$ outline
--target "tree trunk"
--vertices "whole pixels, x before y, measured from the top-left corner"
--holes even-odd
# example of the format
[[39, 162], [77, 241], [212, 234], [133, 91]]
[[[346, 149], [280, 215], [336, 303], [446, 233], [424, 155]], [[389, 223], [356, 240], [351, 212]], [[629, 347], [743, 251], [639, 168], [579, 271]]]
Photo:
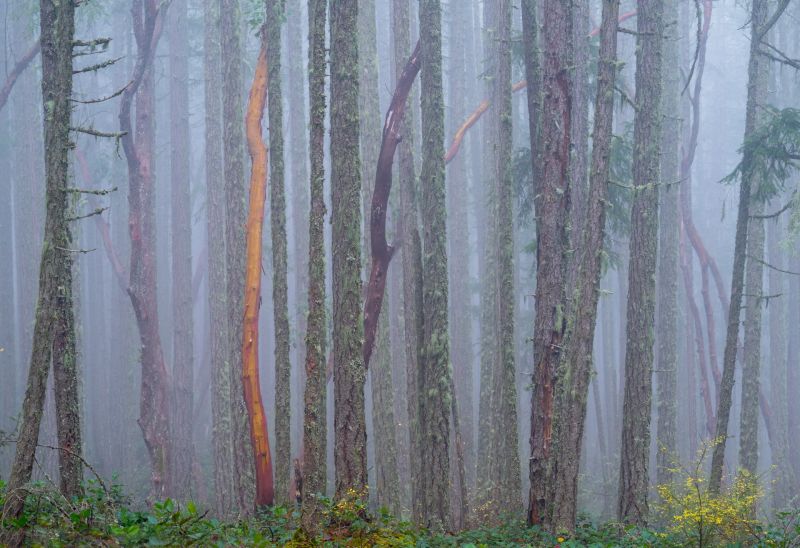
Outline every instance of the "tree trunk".
[[682, 182], [671, 184], [679, 180], [679, 145], [681, 134], [681, 122], [679, 117], [680, 69], [678, 46], [678, 8], [676, 0], [667, 0], [665, 10], [665, 27], [670, 29], [664, 40], [663, 106], [664, 118], [662, 133], [661, 180], [670, 185], [665, 187], [660, 201], [657, 288], [657, 314], [656, 327], [658, 350], [656, 355], [657, 387], [657, 484], [669, 483], [673, 477], [672, 471], [678, 461], [676, 433], [677, 429], [677, 372], [678, 362], [677, 303], [679, 220], [679, 189]]
[[344, 498], [351, 492], [360, 497], [364, 497], [367, 484], [366, 448], [366, 432], [364, 402], [365, 370], [362, 353], [363, 331], [361, 312], [361, 218], [360, 199], [361, 183], [359, 143], [359, 115], [358, 110], [359, 54], [357, 40], [352, 40], [357, 32], [358, 4], [356, 0], [342, 0], [331, 4], [330, 37], [331, 103], [330, 134], [333, 242], [333, 347], [335, 410], [335, 450], [336, 498]]
[[242, 362], [242, 328], [245, 264], [245, 240], [244, 223], [246, 212], [247, 191], [245, 187], [243, 128], [241, 19], [240, 0], [220, 0], [220, 24], [222, 79], [223, 138], [226, 222], [225, 228], [226, 256], [228, 336], [228, 361], [231, 367], [231, 423], [232, 427], [234, 492], [239, 513], [247, 513], [252, 510], [254, 475], [252, 460], [253, 450], [250, 440], [246, 407], [243, 398], [242, 370], [239, 366]]
[[420, 184], [422, 188], [423, 251], [422, 256], [422, 298], [423, 334], [418, 382], [419, 416], [422, 471], [423, 507], [427, 512], [422, 524], [437, 531], [447, 527], [450, 516], [449, 491], [450, 469], [449, 457], [451, 380], [449, 366], [448, 308], [447, 249], [444, 157], [444, 105], [442, 88], [441, 5], [439, 0], [421, 0], [419, 11], [421, 58], [421, 110], [423, 151]]
[[301, 523], [304, 531], [312, 537], [318, 532], [322, 516], [322, 506], [320, 498], [326, 491], [326, 372], [325, 265], [324, 226], [326, 214], [324, 195], [325, 72], [326, 68], [325, 50], [326, 0], [312, 0], [309, 4], [309, 52], [310, 132], [309, 136], [310, 152], [310, 194], [308, 280], [308, 309], [305, 364], [306, 380], [304, 395], [303, 455]]
[[285, 186], [284, 179], [283, 107], [281, 72], [281, 29], [284, 13], [283, 0], [267, 0], [266, 5], [266, 33], [269, 74], [268, 108], [269, 116], [269, 137], [271, 154], [270, 175], [270, 198], [273, 280], [273, 302], [275, 330], [275, 484], [278, 504], [286, 504], [291, 464], [290, 430], [291, 420], [290, 394], [291, 390], [290, 335], [288, 311], [288, 281]]
[[[74, 4], [57, 5], [43, 0], [40, 5], [42, 56], [42, 97], [45, 115], [44, 122], [46, 209], [45, 228], [39, 276], [39, 293], [35, 317], [33, 346], [14, 459], [6, 492], [10, 495], [2, 518], [14, 520], [22, 513], [24, 498], [17, 493], [31, 478], [45, 400], [45, 390], [52, 359], [56, 403], [59, 452], [60, 491], [68, 499], [82, 494], [82, 454], [73, 296], [73, 243], [69, 225], [70, 219], [69, 166], [71, 103], [73, 70]], [[2, 534], [0, 540], [14, 544], [21, 539]]]
[[[720, 492], [733, 389], [739, 327], [744, 286], [745, 264], [752, 189], [757, 187], [752, 171], [751, 160], [746, 155], [742, 160], [742, 165], [736, 228], [730, 299], [723, 364], [723, 369], [718, 402], [716, 425], [716, 444], [713, 451], [709, 485], [709, 490], [713, 493]], [[748, 87], [745, 122], [745, 139], [755, 131], [757, 123], [757, 110], [763, 99], [765, 81], [762, 76], [764, 60], [759, 52], [760, 43], [764, 33], [763, 27], [767, 14], [767, 2], [763, 0], [753, 0], [751, 8], [751, 35], [750, 56], [748, 68]]]
[[[141, 348], [141, 392], [139, 425], [142, 430], [151, 462], [152, 497], [165, 497], [172, 490], [171, 459], [173, 446], [170, 430], [169, 378], [164, 360], [159, 332], [157, 290], [155, 210], [155, 183], [153, 171], [154, 97], [152, 64], [164, 17], [164, 7], [157, 4], [155, 0], [137, 0], [131, 8], [137, 45], [137, 56], [132, 82], [122, 95], [119, 118], [121, 131], [125, 133], [121, 140], [127, 162], [129, 185], [129, 229], [131, 245], [129, 294], [138, 325]], [[131, 107], [135, 96], [136, 103], [135, 136], [131, 121]]]
[[[244, 294], [244, 311], [242, 349], [242, 371], [243, 392], [249, 420], [249, 431], [252, 444], [255, 475], [255, 507], [272, 505], [274, 497], [273, 473], [267, 429], [267, 422], [262, 401], [259, 377], [259, 313], [261, 301], [262, 242], [267, 178], [268, 150], [262, 136], [262, 122], [268, 86], [267, 37], [262, 37], [261, 49], [254, 74], [245, 120], [248, 149], [252, 162], [250, 182], [250, 201], [246, 229], [246, 264]], [[288, 348], [286, 355], [288, 362]]]
[[662, 58], [662, 36], [661, 29], [665, 0], [639, 0], [637, 21], [636, 80], [636, 112], [634, 124], [633, 181], [635, 186], [631, 213], [625, 367], [625, 376], [618, 518], [622, 523], [645, 525], [648, 515], [648, 470], [652, 389], [653, 350], [655, 315], [655, 278], [657, 254], [658, 206], [660, 179]]
[[205, 151], [208, 258], [208, 293], [211, 363], [211, 378], [212, 434], [214, 465], [214, 478], [217, 512], [223, 516], [232, 514], [236, 506], [235, 495], [231, 393], [231, 365], [228, 360], [228, 327], [225, 258], [225, 208], [222, 172], [222, 120], [219, 27], [219, 0], [205, 0], [204, 18], [205, 110]]
[[193, 285], [187, 282], [192, 278], [192, 236], [190, 166], [190, 146], [188, 76], [188, 42], [186, 34], [187, 14], [187, 0], [179, 0], [173, 3], [169, 20], [170, 57], [169, 62], [171, 76], [170, 87], [171, 194], [172, 242], [173, 356], [174, 422], [173, 426], [175, 495], [183, 501], [192, 497], [192, 467], [194, 460], [193, 429], [193, 386], [194, 382], [193, 365]]
[[581, 305], [574, 308], [567, 331], [566, 351], [560, 363], [556, 381], [553, 440], [555, 457], [550, 465], [551, 473], [548, 498], [553, 513], [544, 520], [550, 531], [574, 530], [577, 513], [578, 474], [587, 408], [588, 389], [591, 379], [592, 359], [605, 233], [605, 212], [608, 190], [609, 160], [613, 121], [613, 90], [616, 73], [617, 20], [619, 8], [619, 0], [606, 0], [603, 4], [600, 56], [598, 71], [590, 180], [585, 211], [584, 232], [580, 242], [573, 300]]
[[[556, 375], [566, 328], [566, 291], [565, 284], [568, 262], [569, 242], [567, 226], [570, 203], [569, 165], [571, 126], [571, 81], [569, 68], [572, 63], [572, 5], [558, 0], [546, 0], [544, 5], [542, 98], [540, 146], [533, 131], [531, 144], [533, 171], [540, 176], [535, 177], [537, 253], [536, 309], [533, 340], [534, 352], [530, 473], [531, 487], [528, 510], [528, 523], [542, 524], [551, 508], [548, 498]], [[534, 79], [528, 89], [530, 108], [532, 94], [538, 100], [538, 90]]]
[[[422, 321], [421, 248], [414, 154], [414, 110], [412, 102], [398, 130], [402, 138], [398, 145], [399, 150], [398, 167], [400, 194], [400, 231], [404, 244], [402, 250], [404, 325], [405, 351], [407, 367], [407, 405], [408, 411], [411, 506], [413, 522], [421, 523], [423, 519], [423, 506], [421, 468], [420, 430], [417, 388], [419, 369], [419, 349], [422, 342]], [[395, 77], [399, 82], [404, 68], [404, 61], [411, 51], [410, 34], [409, 0], [395, 0], [393, 4]]]

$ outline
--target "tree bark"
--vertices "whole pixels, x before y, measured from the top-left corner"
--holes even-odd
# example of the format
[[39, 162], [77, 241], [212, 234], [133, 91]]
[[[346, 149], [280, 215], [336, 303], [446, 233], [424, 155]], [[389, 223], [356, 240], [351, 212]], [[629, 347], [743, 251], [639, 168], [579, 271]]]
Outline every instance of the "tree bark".
[[249, 419], [249, 431], [252, 444], [255, 475], [255, 507], [272, 505], [274, 497], [273, 472], [267, 429], [267, 420], [264, 412], [259, 379], [259, 333], [258, 324], [261, 299], [262, 237], [266, 194], [268, 154], [267, 147], [263, 140], [261, 127], [268, 86], [267, 37], [262, 37], [261, 49], [254, 74], [245, 120], [248, 149], [252, 162], [250, 182], [250, 201], [246, 229], [246, 261], [242, 350], [242, 371], [243, 393]]
[[252, 510], [253, 488], [255, 481], [252, 457], [253, 451], [250, 440], [246, 406], [242, 397], [243, 391], [242, 371], [239, 366], [242, 362], [242, 328], [245, 263], [245, 241], [244, 222], [246, 215], [247, 190], [245, 184], [243, 130], [241, 16], [239, 0], [220, 0], [220, 22], [222, 81], [224, 177], [226, 218], [225, 231], [226, 246], [225, 250], [227, 277], [228, 361], [231, 366], [231, 415], [233, 450], [233, 474], [238, 512], [247, 513]]
[[[734, 255], [725, 347], [723, 359], [723, 369], [718, 398], [716, 429], [716, 442], [712, 456], [709, 489], [713, 494], [720, 491], [732, 398], [739, 327], [743, 294], [748, 229], [751, 206], [751, 195], [758, 182], [754, 180], [750, 158], [746, 156], [742, 160], [742, 165], [734, 249]], [[757, 126], [757, 110], [763, 99], [764, 83], [762, 76], [764, 61], [758, 50], [763, 36], [762, 27], [767, 19], [767, 2], [763, 0], [753, 0], [751, 7], [751, 37], [750, 56], [748, 68], [748, 87], [745, 122], [745, 139], [754, 132]]]
[[310, 153], [310, 198], [308, 278], [308, 309], [305, 364], [306, 380], [304, 395], [303, 456], [301, 521], [303, 530], [312, 537], [319, 531], [322, 508], [320, 496], [324, 495], [326, 486], [326, 359], [325, 270], [324, 226], [326, 214], [324, 195], [325, 74], [326, 66], [325, 52], [326, 0], [312, 0], [309, 4], [309, 53], [310, 131], [309, 135]]
[[269, 75], [268, 82], [269, 139], [272, 161], [270, 165], [270, 207], [273, 278], [273, 302], [275, 334], [275, 484], [278, 504], [286, 504], [291, 464], [291, 440], [290, 436], [291, 418], [290, 395], [291, 389], [290, 336], [288, 305], [288, 281], [285, 186], [284, 173], [283, 104], [281, 73], [281, 30], [284, 13], [283, 0], [267, 0], [266, 5], [266, 34]]
[[[419, 218], [417, 198], [416, 175], [414, 161], [414, 108], [410, 108], [401, 122], [399, 130], [402, 139], [399, 143], [398, 171], [400, 190], [400, 226], [398, 231], [404, 242], [402, 253], [405, 351], [407, 368], [406, 373], [407, 389], [406, 393], [408, 414], [411, 506], [413, 522], [419, 523], [423, 521], [420, 433], [418, 398], [419, 347], [422, 342], [422, 295], [421, 242], [419, 232]], [[404, 68], [402, 60], [410, 54], [410, 27], [409, 0], [393, 0], [395, 77], [399, 82]]]
[[173, 419], [175, 497], [184, 500], [192, 497], [192, 467], [194, 460], [193, 429], [193, 386], [194, 382], [193, 363], [193, 285], [186, 282], [192, 278], [192, 236], [190, 166], [190, 146], [188, 80], [188, 43], [186, 34], [187, 0], [178, 0], [173, 3], [169, 21], [170, 54], [169, 63], [171, 76], [170, 87], [171, 193], [172, 243], [173, 371], [174, 408]]
[[[129, 229], [131, 244], [129, 293], [138, 325], [141, 347], [141, 393], [139, 425], [142, 430], [151, 462], [152, 497], [162, 498], [172, 491], [171, 463], [173, 446], [170, 431], [169, 378], [164, 360], [159, 332], [155, 243], [156, 237], [154, 212], [155, 200], [155, 184], [153, 168], [154, 105], [152, 63], [161, 33], [165, 8], [154, 0], [138, 0], [133, 4], [132, 12], [137, 48], [137, 56], [132, 82], [123, 92], [119, 114], [120, 128], [124, 135], [121, 140], [127, 162], [129, 185]], [[131, 121], [131, 107], [135, 97], [136, 103], [135, 134]]]
[[342, 0], [331, 4], [330, 24], [331, 60], [331, 118], [330, 122], [332, 170], [331, 176], [332, 196], [333, 252], [333, 335], [334, 377], [336, 498], [345, 498], [351, 490], [356, 496], [364, 497], [367, 483], [365, 414], [364, 407], [364, 391], [366, 371], [363, 361], [363, 327], [361, 315], [361, 219], [360, 198], [361, 184], [359, 142], [358, 80], [359, 74], [359, 54], [357, 40], [353, 39], [357, 32], [358, 4], [356, 0]]
[[662, 69], [662, 34], [660, 29], [664, 8], [663, 0], [638, 0], [636, 67], [636, 110], [634, 126], [633, 181], [635, 186], [632, 206], [626, 336], [625, 375], [618, 517], [622, 523], [645, 525], [648, 517], [648, 470], [652, 389], [653, 350], [655, 315], [655, 277], [657, 254], [658, 208], [660, 177]]
[[441, 5], [439, 0], [421, 0], [419, 10], [421, 65], [421, 109], [423, 152], [420, 179], [423, 212], [422, 297], [423, 334], [417, 395], [419, 399], [419, 422], [421, 430], [421, 447], [423, 506], [427, 512], [422, 524], [434, 530], [441, 530], [447, 526], [450, 516], [449, 491], [450, 470], [449, 455], [450, 426], [449, 422], [451, 387], [449, 364], [448, 310], [447, 247], [444, 159], [444, 105], [442, 88]]
[[[33, 345], [14, 458], [7, 488], [8, 497], [2, 519], [15, 519], [22, 513], [24, 498], [18, 490], [30, 481], [45, 401], [45, 392], [51, 361], [53, 365], [59, 451], [60, 491], [67, 499], [81, 495], [83, 477], [75, 327], [73, 304], [73, 242], [69, 226], [70, 220], [69, 166], [71, 103], [73, 71], [74, 4], [69, 2], [62, 5], [42, 0], [40, 4], [40, 17], [42, 52], [42, 98], [44, 110], [44, 139], [46, 206], [45, 229], [39, 273], [39, 292], [35, 317]], [[10, 531], [0, 535], [0, 541], [14, 544], [20, 541]]]
[[[678, 357], [677, 310], [679, 221], [679, 187], [682, 183], [668, 185], [662, 194], [659, 213], [659, 229], [657, 289], [657, 312], [656, 329], [658, 350], [656, 354], [657, 388], [657, 484], [665, 484], [671, 482], [673, 478], [671, 471], [679, 461], [677, 451], [677, 379]], [[681, 134], [681, 122], [679, 116], [680, 68], [678, 46], [678, 8], [675, 0], [667, 0], [665, 10], [667, 32], [664, 41], [663, 107], [664, 117], [662, 136], [661, 179], [669, 184], [679, 180], [679, 145]]]
[[605, 0], [603, 4], [600, 51], [598, 70], [590, 177], [585, 213], [584, 232], [578, 247], [580, 253], [576, 262], [575, 288], [572, 301], [581, 305], [574, 308], [567, 331], [566, 351], [560, 363], [556, 381], [555, 422], [553, 436], [553, 450], [557, 457], [552, 464], [548, 497], [552, 506], [552, 514], [547, 517], [545, 524], [551, 531], [574, 530], [577, 513], [578, 476], [587, 407], [588, 390], [591, 379], [592, 360], [605, 232], [605, 212], [608, 191], [609, 161], [613, 121], [613, 92], [616, 73], [618, 0]]
[[204, 13], [205, 119], [205, 150], [208, 258], [208, 297], [210, 334], [212, 410], [212, 434], [214, 465], [214, 482], [217, 512], [224, 517], [233, 513], [236, 506], [235, 495], [231, 393], [231, 365], [228, 360], [229, 350], [225, 258], [225, 210], [224, 183], [222, 173], [222, 118], [219, 25], [219, 0], [205, 0]]
[[[550, 509], [548, 494], [553, 426], [554, 394], [556, 375], [566, 328], [566, 291], [565, 284], [568, 262], [569, 240], [567, 227], [570, 204], [569, 164], [571, 127], [571, 81], [569, 68], [572, 63], [572, 4], [555, 0], [545, 0], [542, 44], [543, 58], [541, 128], [539, 132], [540, 146], [533, 131], [531, 144], [533, 169], [535, 176], [537, 252], [536, 308], [533, 340], [534, 358], [531, 430], [531, 457], [529, 465], [531, 487], [528, 510], [528, 523], [543, 524]], [[530, 107], [531, 95], [538, 97], [535, 81], [528, 89]]]

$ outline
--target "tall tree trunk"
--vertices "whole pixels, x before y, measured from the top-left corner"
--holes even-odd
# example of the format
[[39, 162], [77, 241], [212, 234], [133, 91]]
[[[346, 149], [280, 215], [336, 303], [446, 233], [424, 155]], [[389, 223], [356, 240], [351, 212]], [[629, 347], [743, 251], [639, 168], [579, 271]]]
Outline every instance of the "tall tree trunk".
[[[362, 207], [364, 223], [363, 252], [365, 256], [371, 254], [373, 226], [381, 221], [374, 211], [373, 193], [378, 193], [378, 182], [375, 175], [382, 147], [378, 90], [378, 61], [377, 54], [375, 1], [361, 1], [358, 12], [358, 41], [360, 68], [359, 112], [362, 162], [361, 167], [362, 195]], [[367, 313], [365, 310], [365, 344], [367, 353], [371, 343], [376, 345], [378, 351], [371, 363], [365, 351], [364, 360], [365, 366], [370, 366], [370, 384], [372, 400], [373, 443], [375, 459], [376, 492], [371, 494], [379, 507], [389, 507], [395, 514], [399, 491], [392, 392], [392, 382], [388, 348], [389, 326], [387, 313], [379, 314], [374, 319], [377, 323], [367, 321]], [[372, 270], [378, 265], [373, 256], [372, 269], [365, 272], [371, 281], [365, 295], [365, 301], [369, 299], [367, 295], [373, 287]], [[381, 276], [381, 295], [385, 297], [385, 284], [388, 273], [387, 262]], [[388, 198], [387, 192], [387, 202], [382, 204], [384, 243]], [[371, 335], [366, 331], [373, 324]], [[388, 246], [377, 241], [383, 249]]]
[[[449, 268], [451, 344], [455, 394], [459, 409], [459, 423], [464, 444], [465, 467], [472, 475], [475, 465], [474, 459], [473, 388], [473, 368], [471, 290], [472, 283], [470, 238], [468, 176], [468, 156], [464, 153], [449, 164], [447, 178], [466, 191], [447, 192], [448, 226], [449, 239], [448, 256], [451, 262]], [[450, 60], [449, 95], [452, 99], [448, 118], [448, 134], [453, 134], [467, 113], [465, 107], [468, 95], [467, 76], [467, 55], [466, 30], [472, 23], [469, 10], [456, 7], [457, 3], [451, 1], [450, 36], [449, 56]]]
[[[789, 460], [787, 407], [788, 403], [787, 376], [788, 361], [787, 348], [787, 303], [789, 299], [782, 296], [778, 302], [771, 303], [767, 310], [769, 326], [769, 382], [775, 434], [771, 441], [771, 463], [773, 467], [772, 476], [775, 482], [773, 493], [773, 508], [777, 510], [783, 509], [792, 498], [794, 491], [795, 480]], [[767, 222], [768, 262], [777, 268], [787, 269], [780, 247], [784, 224], [777, 219]], [[771, 268], [768, 273], [768, 294], [773, 295], [786, 295], [785, 291], [788, 287], [781, 272]]]
[[228, 327], [225, 258], [226, 254], [225, 235], [225, 209], [224, 184], [222, 174], [222, 119], [219, 26], [219, 0], [205, 0], [204, 13], [205, 115], [205, 151], [208, 258], [208, 293], [211, 363], [211, 378], [212, 434], [214, 465], [214, 478], [217, 512], [224, 516], [234, 512], [235, 496], [231, 391], [232, 364], [228, 360]]
[[193, 339], [194, 335], [192, 284], [188, 283], [192, 276], [192, 241], [190, 163], [190, 148], [188, 76], [188, 42], [185, 29], [187, 22], [187, 0], [177, 0], [172, 6], [169, 22], [170, 58], [170, 130], [171, 152], [172, 268], [174, 419], [173, 427], [175, 495], [184, 500], [192, 497], [192, 467], [194, 460], [193, 429]]
[[[165, 7], [154, 0], [137, 0], [131, 8], [137, 45], [137, 58], [131, 85], [126, 88], [122, 96], [119, 116], [120, 128], [124, 134], [121, 140], [127, 162], [129, 185], [129, 229], [131, 244], [129, 293], [138, 325], [141, 348], [141, 393], [139, 425], [142, 430], [151, 462], [152, 496], [159, 498], [166, 496], [172, 490], [171, 459], [173, 447], [170, 428], [169, 378], [164, 360], [159, 332], [156, 268], [155, 192], [153, 139], [154, 135], [154, 97], [152, 64], [162, 27]], [[136, 104], [135, 136], [131, 121], [131, 108], [135, 97]]]
[[[572, 4], [554, 0], [544, 0], [543, 63], [540, 146], [532, 131], [531, 148], [534, 174], [540, 174], [535, 179], [537, 252], [536, 309], [533, 340], [534, 358], [531, 433], [531, 457], [529, 465], [531, 487], [528, 510], [528, 521], [532, 524], [543, 524], [549, 509], [548, 491], [553, 428], [554, 394], [556, 375], [566, 328], [566, 293], [565, 282], [568, 264], [569, 240], [567, 227], [570, 202], [569, 168], [571, 125], [571, 81], [569, 68], [572, 64]], [[536, 81], [531, 79], [528, 88], [530, 109], [532, 95], [537, 99]]]
[[335, 447], [336, 498], [343, 498], [352, 490], [359, 496], [364, 496], [367, 483], [366, 448], [366, 432], [364, 402], [365, 370], [362, 352], [363, 329], [361, 311], [361, 217], [360, 198], [361, 184], [359, 142], [359, 119], [358, 104], [359, 60], [358, 41], [353, 39], [357, 32], [358, 1], [354, 0], [341, 0], [331, 4], [330, 27], [331, 59], [331, 118], [330, 122], [332, 170], [331, 176], [332, 196], [333, 252], [333, 342], [335, 429], [336, 438]]
[[626, 338], [625, 373], [618, 518], [623, 523], [645, 524], [648, 516], [648, 470], [652, 389], [653, 350], [655, 315], [655, 277], [657, 254], [658, 208], [660, 173], [662, 69], [662, 34], [661, 29], [665, 0], [638, 0], [636, 66], [636, 112], [634, 122], [633, 181], [635, 186], [631, 214], [631, 227]]
[[657, 314], [656, 327], [658, 350], [656, 356], [657, 386], [657, 484], [669, 483], [672, 479], [677, 457], [677, 377], [678, 357], [677, 308], [679, 222], [679, 183], [672, 184], [679, 180], [679, 145], [681, 134], [681, 122], [679, 117], [680, 67], [678, 45], [678, 8], [676, 0], [667, 0], [665, 10], [665, 27], [669, 29], [664, 41], [663, 107], [664, 117], [662, 133], [661, 180], [669, 185], [665, 187], [660, 200], [657, 290]]
[[[422, 342], [422, 283], [421, 248], [414, 153], [414, 106], [412, 101], [399, 129], [402, 137], [399, 147], [398, 169], [400, 193], [401, 227], [400, 232], [404, 241], [402, 253], [405, 351], [407, 366], [407, 400], [409, 431], [409, 455], [411, 482], [411, 509], [414, 522], [422, 523], [424, 510], [422, 492], [420, 430], [418, 401], [419, 349]], [[410, 0], [393, 0], [395, 77], [399, 81], [404, 67], [403, 60], [407, 58], [411, 49], [410, 38]]]
[[574, 529], [577, 512], [578, 476], [587, 407], [588, 389], [591, 378], [592, 360], [605, 232], [605, 211], [608, 191], [609, 161], [613, 121], [613, 90], [616, 76], [617, 20], [619, 8], [619, 0], [605, 0], [603, 4], [600, 56], [598, 70], [590, 180], [585, 211], [584, 231], [578, 247], [579, 251], [573, 298], [580, 306], [575, 307], [567, 331], [566, 351], [559, 365], [556, 383], [553, 440], [555, 458], [550, 466], [551, 473], [548, 497], [552, 506], [552, 515], [548, 516], [545, 523], [551, 531]]
[[269, 137], [272, 162], [270, 166], [270, 198], [273, 280], [273, 302], [275, 329], [275, 483], [278, 504], [286, 504], [291, 463], [290, 430], [291, 416], [290, 397], [291, 387], [290, 332], [288, 313], [288, 281], [285, 186], [284, 179], [283, 107], [281, 72], [281, 30], [284, 14], [283, 0], [266, 0], [266, 27], [267, 55], [269, 71], [268, 86]]
[[[40, 18], [42, 53], [42, 97], [45, 115], [44, 122], [46, 210], [45, 227], [39, 277], [39, 293], [35, 317], [33, 346], [14, 459], [7, 489], [9, 499], [3, 513], [3, 519], [16, 519], [22, 511], [24, 498], [17, 494], [31, 478], [45, 399], [45, 392], [51, 361], [53, 368], [58, 430], [60, 490], [67, 499], [82, 493], [82, 453], [73, 295], [73, 243], [70, 230], [69, 153], [72, 146], [69, 137], [73, 70], [74, 4], [70, 2], [60, 5], [44, 0], [40, 4]], [[20, 540], [3, 534], [0, 539], [13, 545]]]
[[[746, 155], [742, 160], [742, 164], [733, 261], [730, 302], [723, 360], [723, 369], [718, 400], [716, 427], [716, 444], [713, 451], [709, 485], [709, 490], [713, 493], [719, 492], [721, 485], [733, 389], [741, 308], [744, 290], [745, 262], [747, 251], [748, 228], [751, 212], [751, 194], [758, 185], [753, 172], [751, 159]], [[763, 102], [765, 82], [763, 76], [765, 60], [759, 52], [760, 44], [767, 29], [763, 28], [767, 19], [767, 0], [753, 0], [751, 7], [751, 35], [747, 98], [745, 122], [745, 140], [756, 130], [758, 117], [757, 110]]]
[[447, 526], [450, 515], [449, 492], [450, 467], [449, 454], [451, 381], [450, 376], [448, 324], [447, 244], [444, 160], [444, 105], [442, 87], [441, 7], [440, 0], [421, 0], [419, 11], [421, 55], [421, 108], [423, 152], [420, 180], [423, 212], [422, 297], [423, 334], [417, 395], [419, 400], [419, 423], [421, 431], [421, 447], [423, 506], [427, 512], [422, 524], [435, 530], [440, 530]]
[[[249, 430], [253, 451], [253, 464], [255, 472], [255, 508], [273, 504], [274, 492], [272, 463], [267, 432], [267, 422], [264, 410], [259, 379], [259, 313], [261, 301], [262, 246], [267, 177], [268, 150], [262, 136], [262, 122], [268, 87], [267, 36], [262, 36], [261, 47], [250, 92], [245, 121], [248, 149], [252, 162], [250, 182], [250, 200], [246, 228], [246, 266], [243, 305], [242, 371], [243, 392], [249, 420]], [[288, 362], [288, 348], [286, 355]]]
[[316, 535], [321, 521], [322, 504], [320, 498], [326, 491], [326, 362], [325, 269], [324, 227], [326, 213], [324, 190], [325, 75], [326, 67], [325, 50], [326, 0], [310, 0], [309, 5], [309, 51], [310, 131], [309, 135], [310, 153], [310, 197], [308, 279], [308, 308], [305, 363], [306, 381], [304, 395], [304, 415], [301, 523], [304, 531], [312, 537]]
[[[303, 10], [304, 0], [288, 0], [286, 4], [286, 30], [285, 37], [287, 49], [293, 55], [287, 55], [286, 69], [288, 94], [287, 101], [288, 110], [289, 150], [287, 159], [290, 173], [287, 190], [291, 197], [291, 212], [293, 244], [289, 249], [290, 268], [293, 269], [294, 287], [290, 287], [289, 302], [293, 308], [289, 310], [290, 318], [294, 318], [295, 332], [292, 338], [295, 356], [293, 365], [295, 369], [291, 405], [296, 410], [302, 405], [305, 376], [305, 341], [307, 325], [308, 303], [309, 216], [308, 161], [307, 105], [305, 91], [306, 57], [302, 56], [304, 35], [303, 30]], [[300, 412], [292, 415], [292, 442], [296, 445], [298, 429], [302, 438], [303, 416]]]
[[[763, 269], [765, 234], [764, 219], [757, 217], [764, 213], [764, 203], [755, 196], [750, 208], [750, 217], [746, 246], [747, 252], [745, 279], [745, 309], [740, 424], [739, 468], [750, 473], [754, 479], [758, 472], [759, 406], [761, 367], [761, 347], [763, 306], [765, 306], [763, 294]], [[758, 178], [754, 176], [752, 194], [758, 193]], [[767, 75], [759, 73], [759, 80]], [[762, 84], [766, 90], [766, 81]]]
[[233, 457], [234, 492], [239, 512], [246, 513], [252, 510], [254, 473], [246, 407], [243, 399], [242, 368], [242, 328], [245, 264], [245, 227], [247, 191], [245, 187], [243, 129], [241, 15], [239, 0], [220, 0], [220, 28], [221, 44], [223, 131], [224, 176], [226, 219], [225, 223], [228, 335], [228, 361], [231, 367], [230, 392]]
[[493, 312], [492, 324], [484, 326], [490, 331], [483, 340], [491, 341], [489, 386], [490, 390], [489, 414], [490, 438], [482, 441], [490, 446], [487, 483], [489, 491], [488, 498], [496, 507], [497, 512], [515, 512], [519, 507], [519, 459], [517, 447], [517, 428], [514, 350], [514, 292], [513, 273], [514, 251], [513, 238], [514, 214], [511, 170], [512, 158], [511, 67], [511, 2], [504, 0], [494, 0], [484, 4], [487, 29], [488, 69], [490, 116], [485, 123], [492, 128], [489, 133], [495, 137], [488, 150], [491, 187], [489, 203], [489, 243], [485, 251], [490, 254], [489, 288]]

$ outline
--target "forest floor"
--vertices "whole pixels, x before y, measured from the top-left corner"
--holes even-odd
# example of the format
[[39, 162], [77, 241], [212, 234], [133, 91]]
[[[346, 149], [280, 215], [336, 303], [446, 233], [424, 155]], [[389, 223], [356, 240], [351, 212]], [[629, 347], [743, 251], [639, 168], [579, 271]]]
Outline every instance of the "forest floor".
[[[384, 512], [372, 515], [360, 501], [326, 502], [320, 536], [310, 541], [298, 528], [299, 512], [280, 506], [268, 509], [249, 519], [225, 521], [214, 518], [191, 502], [182, 506], [169, 499], [149, 505], [134, 505], [117, 486], [108, 491], [94, 483], [88, 483], [84, 498], [68, 502], [44, 484], [35, 484], [29, 489], [23, 514], [13, 521], [6, 517], [0, 529], [0, 537], [16, 529], [27, 546], [308, 546], [387, 546], [444, 547], [545, 546], [575, 547], [652, 546], [800, 546], [800, 512], [780, 513], [771, 524], [750, 519], [747, 523], [736, 522], [735, 518], [702, 514], [692, 522], [691, 515], [676, 516], [661, 529], [623, 528], [614, 523], [598, 524], [582, 519], [574, 533], [554, 535], [527, 526], [519, 519], [495, 519], [498, 523], [456, 533], [435, 534], [415, 527]], [[6, 493], [0, 480], [0, 508], [5, 501]]]

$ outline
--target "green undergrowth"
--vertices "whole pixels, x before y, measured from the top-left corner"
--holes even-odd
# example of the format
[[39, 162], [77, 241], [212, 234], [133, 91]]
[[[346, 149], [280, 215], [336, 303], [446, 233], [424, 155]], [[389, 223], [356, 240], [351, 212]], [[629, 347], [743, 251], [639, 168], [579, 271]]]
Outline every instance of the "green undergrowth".
[[[311, 541], [298, 530], [299, 516], [295, 510], [279, 507], [267, 509], [248, 519], [222, 522], [193, 503], [180, 504], [168, 499], [138, 509], [117, 485], [109, 489], [89, 481], [84, 498], [68, 501], [43, 484], [33, 484], [25, 490], [26, 498], [23, 514], [15, 519], [4, 518], [0, 536], [15, 531], [27, 546], [289, 546], [297, 547], [378, 546], [456, 547], [549, 546], [573, 547], [584, 546], [608, 547], [617, 546], [677, 546], [698, 545], [695, 539], [678, 530], [667, 528], [661, 531], [632, 528], [623, 529], [614, 524], [599, 525], [587, 520], [581, 522], [574, 534], [550, 535], [537, 528], [527, 527], [522, 521], [510, 519], [495, 527], [481, 527], [456, 534], [434, 534], [392, 517], [385, 511], [374, 514], [359, 500], [334, 502], [326, 500], [321, 536]], [[772, 525], [753, 524], [750, 536], [742, 542], [728, 545], [751, 546], [796, 546], [800, 539], [800, 525], [797, 513], [780, 515]], [[6, 492], [0, 480], [0, 507], [5, 502]]]

